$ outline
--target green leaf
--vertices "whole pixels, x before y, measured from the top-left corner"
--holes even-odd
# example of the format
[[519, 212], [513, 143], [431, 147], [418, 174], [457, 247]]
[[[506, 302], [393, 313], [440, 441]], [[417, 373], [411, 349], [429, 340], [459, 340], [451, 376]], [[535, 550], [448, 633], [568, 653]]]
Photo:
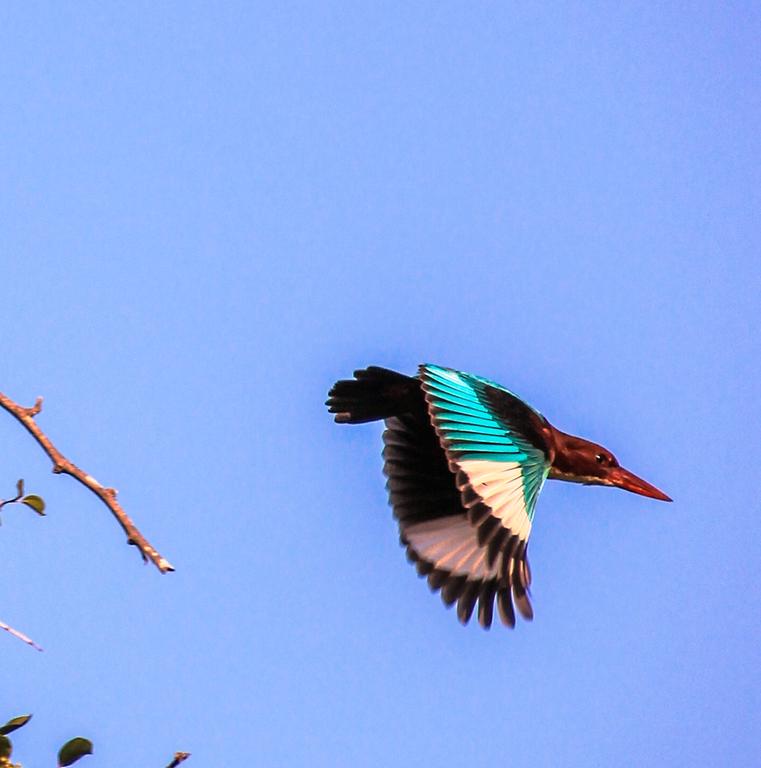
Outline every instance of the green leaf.
[[0, 728], [0, 735], [4, 735], [12, 732], [22, 727], [28, 723], [32, 716], [31, 714], [27, 715], [19, 716], [10, 720]]
[[27, 495], [20, 499], [20, 502], [30, 507], [40, 515], [45, 515], [45, 502], [39, 495]]
[[10, 739], [6, 738], [8, 737], [0, 734], [0, 759], [6, 758], [10, 758], [12, 751], [12, 745]]
[[92, 742], [87, 739], [80, 737], [75, 737], [63, 745], [58, 754], [58, 762], [59, 768], [71, 765], [84, 756], [93, 753], [93, 747]]

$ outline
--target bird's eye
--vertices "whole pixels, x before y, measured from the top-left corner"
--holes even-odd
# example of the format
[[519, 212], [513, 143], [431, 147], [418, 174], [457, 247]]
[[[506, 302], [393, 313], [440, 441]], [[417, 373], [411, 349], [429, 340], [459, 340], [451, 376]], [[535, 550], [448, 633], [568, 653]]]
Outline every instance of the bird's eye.
[[595, 457], [598, 464], [606, 464], [607, 462], [607, 457], [603, 454], [597, 454]]

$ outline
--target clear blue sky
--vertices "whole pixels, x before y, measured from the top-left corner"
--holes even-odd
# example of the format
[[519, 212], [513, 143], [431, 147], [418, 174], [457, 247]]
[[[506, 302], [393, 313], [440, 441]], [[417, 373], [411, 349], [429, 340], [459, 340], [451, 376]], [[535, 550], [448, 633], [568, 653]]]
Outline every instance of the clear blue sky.
[[[15, 740], [25, 765], [49, 765], [60, 742], [80, 733], [96, 741], [92, 767], [164, 766], [176, 748], [193, 752], [189, 766], [757, 766], [761, 723], [761, 479], [761, 335], [761, 68], [761, 12], [757, 4], [501, 3], [6, 3], [0, 11], [0, 260], [3, 282], [0, 390], [25, 403], [46, 396], [40, 422], [67, 455], [109, 486], [178, 572], [165, 576], [141, 563], [103, 507], [70, 479], [50, 475], [48, 460], [8, 415], [0, 413], [1, 497], [22, 477], [50, 504], [46, 519], [13, 508], [3, 512], [0, 618], [29, 633], [47, 649], [41, 655], [2, 633], [2, 717], [33, 711], [36, 718]], [[671, 506], [614, 490], [549, 483], [540, 497], [531, 544], [536, 620], [515, 630], [463, 628], [407, 566], [386, 501], [380, 462], [380, 426], [335, 426], [322, 405], [331, 382], [368, 363], [411, 371], [424, 360], [496, 378], [527, 399], [562, 429], [595, 439], [676, 500]]]

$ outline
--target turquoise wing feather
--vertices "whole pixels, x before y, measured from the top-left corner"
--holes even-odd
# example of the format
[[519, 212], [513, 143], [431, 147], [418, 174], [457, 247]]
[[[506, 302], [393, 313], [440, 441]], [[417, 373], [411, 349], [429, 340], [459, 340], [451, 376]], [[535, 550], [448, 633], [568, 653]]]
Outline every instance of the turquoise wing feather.
[[[458, 485], [464, 494], [463, 502], [470, 508], [477, 506], [482, 513], [485, 505], [503, 526], [526, 541], [529, 535], [537, 499], [550, 467], [548, 452], [536, 425], [545, 422], [540, 414], [503, 387], [487, 379], [451, 369], [433, 365], [422, 365], [419, 373], [431, 419], [449, 459], [452, 470], [458, 473]], [[474, 493], [478, 498], [479, 504], [472, 498]]]

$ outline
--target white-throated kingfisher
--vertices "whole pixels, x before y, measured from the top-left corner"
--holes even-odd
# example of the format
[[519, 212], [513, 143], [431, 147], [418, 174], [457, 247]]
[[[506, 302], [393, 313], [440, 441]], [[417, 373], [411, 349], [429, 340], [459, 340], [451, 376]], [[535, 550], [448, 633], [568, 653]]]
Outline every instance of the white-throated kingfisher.
[[546, 478], [573, 482], [614, 486], [662, 501], [672, 501], [667, 495], [619, 465], [615, 457], [602, 446], [556, 429], [538, 412], [508, 390], [482, 377], [426, 363], [413, 378], [375, 365], [355, 372], [354, 379], [338, 381], [331, 389], [326, 404], [337, 422], [355, 424], [384, 419], [384, 469], [390, 501], [408, 557], [448, 606], [456, 602], [458, 619], [466, 625], [478, 604], [477, 619], [485, 629], [491, 626], [495, 599], [502, 622], [511, 628], [515, 625], [514, 605], [527, 621], [534, 617], [528, 593], [531, 577], [527, 556], [527, 546], [538, 496]]

